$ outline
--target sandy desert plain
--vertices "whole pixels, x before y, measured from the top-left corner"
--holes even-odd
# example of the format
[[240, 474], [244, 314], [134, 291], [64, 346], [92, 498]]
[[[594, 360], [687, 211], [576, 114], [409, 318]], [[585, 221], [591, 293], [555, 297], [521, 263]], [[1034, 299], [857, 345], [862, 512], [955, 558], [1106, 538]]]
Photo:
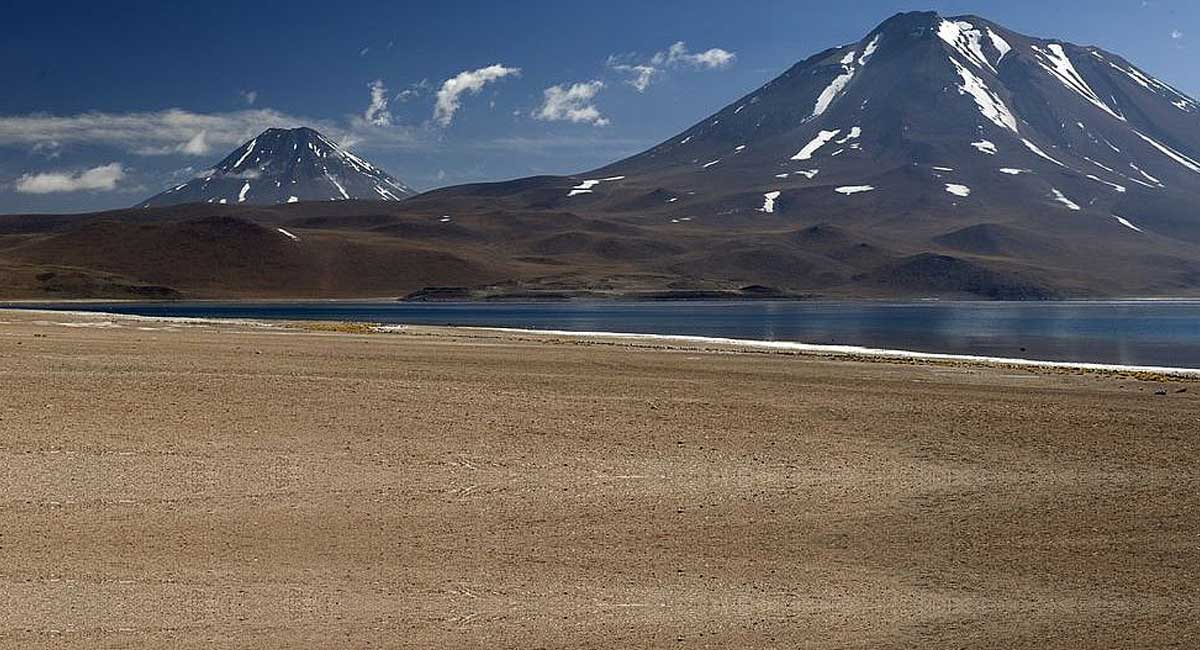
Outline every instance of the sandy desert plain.
[[3, 311], [0, 322], [0, 647], [341, 648], [1193, 648], [1200, 644], [1200, 383], [1181, 378], [965, 364], [835, 358], [732, 348], [419, 327], [382, 333], [365, 326], [159, 321], [105, 316]]

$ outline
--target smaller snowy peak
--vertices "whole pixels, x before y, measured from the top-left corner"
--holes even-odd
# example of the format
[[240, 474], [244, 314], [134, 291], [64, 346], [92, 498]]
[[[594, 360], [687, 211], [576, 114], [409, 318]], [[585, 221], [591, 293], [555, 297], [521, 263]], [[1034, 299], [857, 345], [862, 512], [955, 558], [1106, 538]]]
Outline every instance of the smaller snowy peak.
[[412, 189], [373, 164], [351, 152], [313, 129], [303, 127], [292, 129], [273, 128], [265, 131], [236, 149], [215, 165], [187, 183], [175, 187], [144, 202], [141, 207], [152, 207], [194, 202], [265, 205], [306, 201], [366, 200], [399, 201], [415, 193]]

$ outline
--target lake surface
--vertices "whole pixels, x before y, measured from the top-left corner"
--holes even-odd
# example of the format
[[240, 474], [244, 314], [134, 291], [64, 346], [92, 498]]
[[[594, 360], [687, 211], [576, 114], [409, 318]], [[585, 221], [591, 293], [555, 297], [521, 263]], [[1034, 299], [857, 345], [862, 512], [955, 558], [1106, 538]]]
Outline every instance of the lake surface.
[[863, 346], [914, 351], [1027, 358], [1031, 359], [1200, 368], [1200, 300], [1006, 303], [988, 302], [627, 302], [460, 303], [314, 302], [283, 303], [209, 302], [58, 304], [50, 308], [155, 316], [262, 319], [363, 321], [396, 324], [418, 324], [668, 334]]

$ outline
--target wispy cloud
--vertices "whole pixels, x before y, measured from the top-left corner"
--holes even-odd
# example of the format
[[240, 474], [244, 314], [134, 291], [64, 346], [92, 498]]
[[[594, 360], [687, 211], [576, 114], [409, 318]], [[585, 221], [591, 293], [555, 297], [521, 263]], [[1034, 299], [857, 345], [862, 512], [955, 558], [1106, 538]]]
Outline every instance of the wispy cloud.
[[178, 149], [181, 153], [185, 153], [191, 155], [204, 155], [209, 153], [211, 149], [206, 139], [206, 131], [202, 130], [187, 142], [180, 146]]
[[45, 157], [47, 159], [55, 159], [61, 156], [62, 150], [62, 144], [54, 140], [47, 140], [33, 144], [31, 149], [31, 153]]
[[610, 56], [607, 63], [608, 67], [617, 72], [627, 74], [630, 78], [625, 82], [638, 92], [643, 93], [647, 90], [660, 70], [652, 65], [642, 64], [621, 63], [618, 57]]
[[10, 145], [31, 146], [50, 141], [62, 144], [85, 144], [110, 146], [141, 155], [157, 155], [176, 154], [203, 155], [211, 151], [213, 147], [225, 148], [239, 145], [267, 128], [282, 127], [312, 126], [334, 137], [345, 136], [346, 130], [322, 120], [305, 119], [269, 109], [260, 109], [204, 114], [177, 109], [162, 111], [122, 113], [106, 113], [96, 112], [65, 116], [40, 114], [0, 116], [0, 146]]
[[682, 67], [711, 70], [723, 69], [731, 66], [736, 59], [736, 53], [720, 48], [713, 48], [700, 52], [691, 52], [684, 41], [677, 41], [665, 50], [656, 53], [645, 61], [639, 61], [636, 54], [614, 55], [609, 57], [606, 63], [608, 68], [627, 77], [626, 83], [640, 93], [644, 93], [667, 69]]
[[511, 76], [519, 76], [522, 70], [498, 64], [460, 73], [454, 77], [446, 80], [437, 93], [433, 119], [435, 123], [443, 127], [447, 127], [451, 124], [456, 113], [461, 106], [461, 95], [466, 94], [476, 94], [481, 91], [486, 84]]
[[163, 111], [123, 113], [88, 113], [64, 116], [37, 114], [10, 116], [0, 115], [0, 147], [9, 146], [59, 148], [71, 145], [109, 147], [140, 156], [204, 156], [238, 146], [269, 128], [312, 127], [348, 149], [367, 144], [371, 150], [425, 150], [434, 145], [434, 139], [422, 130], [395, 125], [382, 128], [366, 121], [361, 114], [350, 115], [343, 120], [334, 121], [299, 117], [270, 109], [259, 109], [217, 113], [196, 113], [179, 109]]
[[421, 81], [411, 84], [406, 88], [395, 95], [394, 101], [403, 103], [422, 96], [431, 89], [432, 85], [428, 79], [422, 79]]
[[258, 97], [258, 92], [254, 90], [243, 90], [239, 92], [239, 93], [244, 102], [249, 106], [253, 106], [256, 102]]
[[388, 92], [382, 81], [378, 79], [369, 83], [370, 101], [363, 117], [366, 122], [372, 125], [382, 127], [392, 126], [392, 116], [387, 109], [388, 103]]
[[687, 65], [701, 68], [716, 69], [725, 68], [732, 64], [736, 57], [735, 53], [719, 48], [712, 48], [703, 52], [695, 53], [690, 52], [685, 42], [679, 41], [670, 46], [668, 50], [655, 54], [652, 60], [653, 64], [662, 66]]
[[1171, 39], [1176, 40], [1180, 40], [1184, 38], [1185, 34], [1181, 30], [1175, 29], [1170, 34]]
[[115, 162], [78, 172], [61, 171], [22, 175], [15, 183], [15, 190], [20, 193], [35, 194], [43, 194], [85, 191], [112, 191], [117, 189], [117, 184], [125, 178], [126, 174], [122, 164]]
[[594, 81], [575, 83], [569, 86], [561, 85], [552, 86], [544, 90], [544, 103], [533, 113], [536, 119], [544, 121], [567, 121], [577, 123], [589, 123], [595, 126], [606, 126], [611, 122], [602, 116], [599, 110], [592, 102], [596, 96], [606, 85], [601, 81]]

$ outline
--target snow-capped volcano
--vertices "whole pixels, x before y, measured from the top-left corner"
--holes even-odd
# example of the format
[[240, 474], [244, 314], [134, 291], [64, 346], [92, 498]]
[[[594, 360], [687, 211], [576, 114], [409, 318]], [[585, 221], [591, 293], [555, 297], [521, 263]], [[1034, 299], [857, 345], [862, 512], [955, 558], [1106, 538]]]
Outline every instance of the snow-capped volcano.
[[197, 202], [262, 205], [306, 201], [368, 200], [398, 201], [414, 194], [413, 190], [374, 165], [346, 150], [314, 130], [304, 127], [293, 129], [268, 129], [231, 153], [218, 164], [192, 180], [148, 199], [139, 207], [155, 207]]
[[[895, 15], [857, 43], [825, 51], [800, 63], [770, 83], [651, 150], [598, 171], [586, 178], [626, 177], [624, 182], [599, 186], [614, 192], [640, 185], [669, 191], [676, 210], [705, 205], [716, 212], [785, 214], [845, 207], [858, 213], [872, 205], [894, 213], [951, 211], [977, 215], [1032, 211], [1047, 219], [1064, 211], [1094, 214], [1131, 233], [1136, 222], [1162, 234], [1178, 234], [1200, 241], [1200, 223], [1178, 221], [1190, 211], [1190, 197], [1200, 192], [1200, 103], [1120, 57], [1099, 48], [1025, 36], [978, 17], [943, 18], [930, 12]], [[604, 201], [603, 191], [576, 200]]]
[[[670, 244], [683, 252], [653, 258], [655, 270], [695, 273], [812, 291], [921, 295], [952, 292], [1019, 298], [1059, 294], [1148, 295], [1191, 291], [1200, 286], [1200, 222], [1194, 199], [1200, 195], [1200, 103], [1121, 57], [1097, 47], [1023, 35], [980, 17], [917, 12], [894, 15], [856, 42], [826, 50], [800, 62], [770, 82], [643, 153], [587, 173], [440, 190], [419, 199], [430, 208], [536, 210], [620, 219], [623, 225], [670, 228]], [[728, 244], [716, 250], [690, 248], [684, 242], [720, 232]]]

